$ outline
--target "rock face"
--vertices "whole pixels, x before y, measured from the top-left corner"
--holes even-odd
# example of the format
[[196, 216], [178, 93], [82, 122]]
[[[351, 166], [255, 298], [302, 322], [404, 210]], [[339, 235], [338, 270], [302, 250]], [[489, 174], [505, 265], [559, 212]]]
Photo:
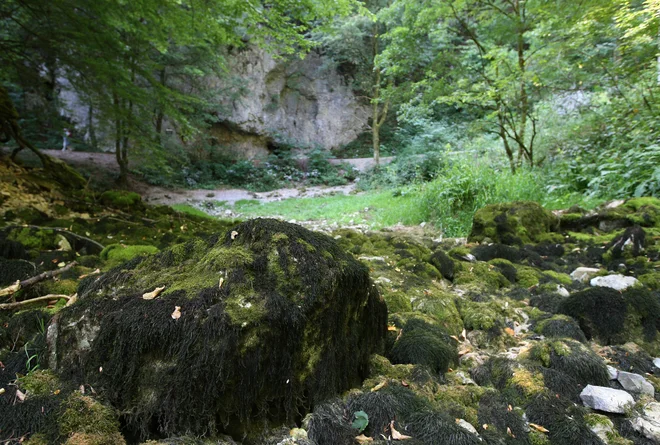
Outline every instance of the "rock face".
[[[370, 113], [370, 107], [368, 103], [359, 99], [348, 82], [327, 59], [311, 51], [304, 59], [293, 57], [277, 59], [264, 50], [254, 47], [235, 50], [226, 55], [229, 78], [210, 80], [209, 91], [218, 90], [216, 101], [220, 110], [217, 121], [209, 130], [210, 139], [225, 153], [238, 158], [252, 159], [268, 154], [272, 145], [284, 144], [305, 147], [335, 148], [353, 141], [366, 129]], [[76, 129], [88, 142], [90, 121], [102, 148], [112, 149], [112, 132], [98, 127], [98, 123], [90, 118], [89, 107], [70, 87], [66, 79], [59, 79], [63, 87], [60, 98], [65, 106], [67, 115], [75, 124]], [[174, 128], [167, 121], [165, 125], [167, 132], [173, 132]], [[228, 90], [228, 84], [235, 87]]]
[[626, 410], [634, 405], [634, 400], [632, 396], [625, 391], [604, 387], [587, 385], [581, 393], [580, 397], [585, 406], [601, 411], [612, 413], [618, 413], [623, 414]]
[[277, 60], [263, 50], [252, 48], [229, 55], [230, 70], [233, 76], [250, 86], [248, 92], [241, 97], [223, 102], [228, 111], [220, 117], [219, 122], [211, 132], [223, 142], [229, 142], [238, 149], [245, 148], [246, 144], [265, 151], [269, 139], [277, 139], [277, 135], [297, 145], [306, 146], [319, 146], [327, 149], [337, 147], [352, 141], [365, 129], [369, 115], [368, 104], [361, 103], [343, 77], [320, 56], [312, 52], [302, 59]]
[[[105, 392], [108, 400], [126, 416], [127, 425], [142, 435], [223, 432], [237, 436], [256, 434], [267, 421], [286, 422], [310, 410], [314, 404], [360, 383], [367, 374], [369, 355], [382, 349], [386, 330], [387, 308], [369, 278], [367, 268], [347, 254], [330, 238], [281, 221], [258, 219], [241, 224], [223, 236], [195, 240], [148, 257], [139, 257], [99, 277], [86, 280], [79, 286], [80, 303], [61, 313], [56, 341], [57, 368]], [[164, 286], [160, 295], [153, 291]]]

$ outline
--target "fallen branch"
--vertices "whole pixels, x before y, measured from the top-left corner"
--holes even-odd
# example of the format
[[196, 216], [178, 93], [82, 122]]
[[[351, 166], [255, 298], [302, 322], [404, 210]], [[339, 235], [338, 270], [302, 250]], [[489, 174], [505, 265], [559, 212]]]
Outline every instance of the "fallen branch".
[[101, 251], [105, 248], [105, 246], [89, 238], [75, 233], [66, 228], [58, 227], [47, 227], [31, 225], [12, 225], [0, 229], [3, 231], [11, 230], [15, 228], [29, 228], [39, 230], [50, 230], [54, 231], [58, 233], [65, 233], [79, 240], [84, 241], [91, 244], [97, 248]]
[[0, 289], [0, 297], [8, 296], [12, 295], [20, 290], [31, 286], [37, 283], [61, 274], [69, 270], [78, 264], [75, 260], [67, 265], [61, 268], [54, 270], [45, 272], [36, 276], [27, 279], [22, 281], [19, 281], [12, 285], [3, 289]]
[[0, 304], [0, 310], [11, 310], [22, 306], [31, 304], [37, 302], [43, 301], [47, 301], [59, 299], [65, 299], [68, 301], [73, 297], [66, 295], [50, 294], [48, 295], [18, 302]]

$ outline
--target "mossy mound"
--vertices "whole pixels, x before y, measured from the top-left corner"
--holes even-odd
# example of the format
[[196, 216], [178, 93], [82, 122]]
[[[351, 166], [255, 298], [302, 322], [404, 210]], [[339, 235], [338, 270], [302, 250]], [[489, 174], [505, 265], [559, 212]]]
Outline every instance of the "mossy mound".
[[536, 343], [528, 352], [528, 358], [544, 367], [566, 374], [583, 386], [589, 384], [599, 386], [607, 386], [609, 382], [609, 378], [604, 360], [585, 346], [579, 342], [567, 339], [561, 340], [546, 340]]
[[[190, 241], [146, 258], [140, 256], [100, 277], [81, 282], [79, 302], [61, 313], [59, 336], [57, 340], [58, 369], [103, 390], [110, 402], [125, 414], [126, 427], [147, 437], [153, 434], [206, 433], [225, 432], [234, 436], [253, 436], [268, 422], [292, 421], [320, 401], [360, 383], [367, 374], [370, 354], [381, 350], [386, 331], [386, 307], [369, 278], [367, 268], [343, 251], [332, 238], [278, 220], [258, 219], [238, 225], [224, 235]], [[155, 299], [146, 300], [143, 294], [165, 287]]]
[[660, 327], [660, 297], [657, 293], [636, 287], [630, 288], [622, 292], [613, 289], [602, 287], [594, 287], [573, 294], [561, 302], [558, 309], [561, 313], [571, 316], [576, 319], [588, 339], [594, 339], [605, 345], [614, 344], [620, 344], [632, 341], [642, 344], [653, 342], [657, 337], [657, 332]]
[[136, 193], [122, 190], [110, 190], [102, 193], [99, 199], [102, 204], [120, 209], [133, 210], [137, 210], [143, 208], [142, 200], [140, 195]]
[[152, 254], [158, 252], [158, 248], [150, 245], [139, 245], [129, 246], [121, 244], [110, 244], [104, 248], [99, 255], [101, 259], [106, 261], [111, 266], [115, 266], [133, 259], [134, 258], [140, 256]]
[[534, 202], [514, 202], [489, 205], [477, 211], [474, 216], [472, 230], [467, 240], [474, 242], [482, 242], [486, 237], [494, 242], [509, 245], [518, 245], [544, 241], [543, 236], [558, 229], [558, 220], [553, 214]]
[[36, 274], [36, 269], [35, 265], [27, 261], [21, 260], [7, 260], [0, 258], [0, 288], [14, 283], [19, 280], [24, 280]]
[[555, 316], [539, 321], [534, 327], [534, 331], [546, 337], [557, 338], [570, 338], [585, 343], [587, 340], [585, 335], [578, 324], [573, 318], [561, 315], [555, 315]]
[[395, 316], [393, 321], [395, 326], [403, 324], [402, 330], [394, 342], [389, 352], [389, 356], [393, 364], [416, 364], [428, 366], [433, 371], [441, 374], [446, 373], [450, 365], [457, 363], [458, 359], [454, 340], [449, 337], [442, 329], [437, 326], [437, 322], [431, 323], [420, 317], [410, 317], [404, 325], [399, 317]]

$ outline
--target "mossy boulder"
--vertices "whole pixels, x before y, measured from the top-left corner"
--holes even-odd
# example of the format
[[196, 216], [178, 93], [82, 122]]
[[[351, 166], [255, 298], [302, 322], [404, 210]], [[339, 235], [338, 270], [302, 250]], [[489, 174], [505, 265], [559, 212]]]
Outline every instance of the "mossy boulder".
[[[74, 380], [85, 381], [104, 393], [110, 402], [123, 413], [127, 428], [147, 438], [182, 433], [226, 433], [238, 438], [259, 435], [265, 425], [286, 423], [309, 411], [316, 403], [359, 384], [368, 374], [369, 354], [383, 350], [387, 321], [386, 306], [370, 279], [367, 268], [338, 246], [332, 238], [278, 220], [258, 219], [242, 223], [225, 234], [190, 241], [148, 257], [137, 257], [99, 277], [88, 278], [79, 285], [79, 302], [61, 313], [57, 340], [57, 368]], [[162, 287], [162, 292], [152, 299], [145, 299], [143, 295]]]
[[495, 204], [489, 205], [477, 211], [474, 216], [472, 229], [468, 238], [469, 242], [482, 242], [486, 237], [495, 242], [510, 245], [519, 245], [544, 241], [543, 235], [558, 230], [558, 219], [551, 213], [536, 202], [518, 202]]
[[559, 311], [576, 319], [588, 339], [594, 339], [603, 344], [622, 344], [632, 340], [642, 346], [653, 347], [654, 352], [658, 346], [654, 346], [660, 324], [660, 297], [656, 292], [652, 292], [642, 288], [634, 287], [621, 292], [613, 289], [601, 287], [595, 287], [574, 293], [559, 304]]

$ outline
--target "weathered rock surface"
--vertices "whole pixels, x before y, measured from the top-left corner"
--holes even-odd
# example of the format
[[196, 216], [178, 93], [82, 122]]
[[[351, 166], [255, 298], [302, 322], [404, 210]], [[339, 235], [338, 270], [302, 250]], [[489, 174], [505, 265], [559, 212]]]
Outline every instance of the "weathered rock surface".
[[[61, 313], [57, 343], [57, 368], [104, 392], [112, 404], [127, 414], [128, 423], [144, 434], [218, 431], [247, 435], [250, 422], [286, 421], [309, 409], [313, 404], [358, 384], [367, 374], [369, 355], [381, 349], [386, 331], [386, 306], [368, 277], [368, 269], [342, 250], [332, 239], [291, 224], [273, 220], [254, 220], [241, 224], [222, 237], [195, 240], [148, 257], [139, 257], [98, 278], [93, 277], [81, 284], [79, 304]], [[159, 287], [165, 287], [157, 297], [147, 300], [144, 295]]]
[[635, 277], [625, 276], [618, 274], [607, 275], [608, 276], [597, 277], [593, 278], [590, 282], [591, 286], [598, 287], [607, 287], [620, 291], [636, 285], [640, 282]]
[[630, 394], [624, 391], [606, 387], [587, 385], [581, 393], [580, 397], [585, 406], [601, 411], [612, 413], [618, 413], [623, 414], [626, 410], [634, 405], [634, 399]]
[[630, 392], [637, 394], [644, 394], [649, 395], [652, 397], [654, 396], [655, 392], [653, 385], [640, 375], [628, 372], [622, 371], [618, 371], [617, 379], [624, 389]]
[[570, 274], [571, 278], [575, 281], [586, 283], [601, 270], [597, 268], [579, 267]]
[[656, 402], [651, 402], [644, 406], [642, 415], [632, 420], [631, 423], [634, 429], [649, 439], [655, 441], [656, 443], [660, 443], [660, 403]]

